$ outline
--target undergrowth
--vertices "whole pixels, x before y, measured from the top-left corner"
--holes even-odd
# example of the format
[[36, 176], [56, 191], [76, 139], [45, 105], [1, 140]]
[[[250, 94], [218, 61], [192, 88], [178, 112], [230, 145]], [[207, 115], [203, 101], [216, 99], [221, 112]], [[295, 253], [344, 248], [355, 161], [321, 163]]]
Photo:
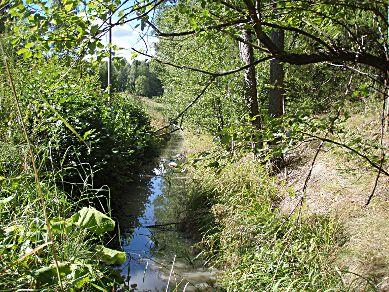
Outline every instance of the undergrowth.
[[205, 152], [189, 158], [185, 167], [188, 172], [185, 185], [175, 190], [177, 216], [186, 222], [186, 229], [197, 230], [201, 236], [200, 246], [206, 251], [210, 263], [217, 266], [220, 271], [218, 278], [219, 285], [229, 291], [311, 291], [346, 290], [335, 267], [335, 259], [339, 247], [343, 242], [341, 227], [334, 218], [323, 216], [298, 216], [298, 212], [292, 215], [280, 213], [278, 205], [284, 193], [294, 194], [273, 177], [269, 176], [260, 161], [251, 155], [238, 154], [232, 155], [218, 150]]
[[[50, 247], [55, 243], [56, 251], [56, 259], [62, 281], [62, 289], [68, 291], [90, 287], [101, 288], [113, 286], [115, 282], [114, 274], [101, 258], [103, 254], [96, 249], [104, 243], [104, 236], [96, 234], [89, 228], [99, 224], [86, 219], [82, 225], [69, 221], [72, 215], [77, 214], [78, 204], [69, 200], [66, 194], [58, 189], [53, 182], [47, 179], [41, 183], [43, 193], [45, 194], [46, 206], [51, 223], [51, 228], [54, 233], [54, 243], [51, 242], [48, 230], [42, 212], [43, 205], [37, 196], [32, 172], [25, 171], [17, 176], [2, 177], [1, 186], [0, 213], [0, 252], [1, 256], [0, 275], [0, 291], [14, 291], [18, 289], [39, 289], [39, 291], [46, 291], [61, 290], [61, 286], [58, 281], [54, 256]], [[89, 211], [107, 218], [95, 209], [90, 208]], [[107, 232], [113, 228], [106, 228]], [[90, 226], [83, 225], [85, 223]]]
[[114, 230], [115, 222], [105, 214], [110, 214], [109, 195], [109, 186], [114, 182], [113, 178], [132, 173], [145, 157], [155, 154], [156, 141], [150, 133], [150, 120], [138, 102], [121, 95], [115, 96], [111, 103], [107, 102], [107, 95], [102, 92], [90, 64], [80, 64], [85, 67], [82, 75], [78, 68], [69, 68], [57, 57], [38, 60], [34, 63], [27, 63], [19, 58], [1, 55], [1, 64], [11, 69], [0, 71], [0, 226], [0, 291], [11, 291], [26, 289], [44, 291], [106, 291], [120, 286], [123, 281], [110, 266], [122, 264], [126, 259], [125, 253], [104, 247], [109, 239], [107, 233]]

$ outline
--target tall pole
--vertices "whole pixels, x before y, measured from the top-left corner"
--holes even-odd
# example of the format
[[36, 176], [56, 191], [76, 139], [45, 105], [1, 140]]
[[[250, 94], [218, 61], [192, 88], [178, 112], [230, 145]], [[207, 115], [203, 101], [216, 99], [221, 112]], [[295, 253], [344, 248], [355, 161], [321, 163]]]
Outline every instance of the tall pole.
[[111, 101], [112, 97], [112, 84], [111, 80], [112, 72], [112, 14], [109, 18], [109, 38], [108, 42], [109, 50], [108, 68], [107, 85], [108, 86], [109, 100], [107, 101]]

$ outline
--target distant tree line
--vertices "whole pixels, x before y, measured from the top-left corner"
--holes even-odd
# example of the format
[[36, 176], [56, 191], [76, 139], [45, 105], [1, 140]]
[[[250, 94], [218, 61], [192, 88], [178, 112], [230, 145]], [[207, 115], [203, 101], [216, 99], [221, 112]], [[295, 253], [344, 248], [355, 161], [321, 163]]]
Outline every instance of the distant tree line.
[[[112, 83], [113, 91], [120, 92], [127, 91], [134, 94], [148, 97], [159, 96], [163, 94], [163, 89], [162, 84], [155, 71], [152, 67], [149, 62], [136, 60], [130, 63], [124, 58], [116, 58], [113, 60], [112, 79]], [[107, 62], [102, 62], [99, 67], [99, 77], [102, 88], [106, 88], [108, 83], [107, 78], [108, 73]]]

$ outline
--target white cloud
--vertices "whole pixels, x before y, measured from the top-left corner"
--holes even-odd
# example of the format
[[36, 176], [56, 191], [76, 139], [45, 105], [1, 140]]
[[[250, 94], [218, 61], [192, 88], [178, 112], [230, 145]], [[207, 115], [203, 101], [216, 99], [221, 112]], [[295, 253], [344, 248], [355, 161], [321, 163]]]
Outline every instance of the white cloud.
[[[118, 51], [115, 52], [116, 56], [120, 56], [126, 58], [130, 63], [132, 60], [133, 52], [131, 48], [135, 48], [136, 50], [144, 52], [150, 55], [154, 55], [155, 51], [154, 44], [158, 41], [157, 37], [151, 35], [151, 29], [149, 30], [142, 31], [139, 25], [139, 21], [135, 19], [134, 21], [126, 23], [122, 25], [114, 26], [112, 29], [112, 44], [118, 47]], [[108, 31], [101, 39], [103, 45], [107, 46], [108, 42]], [[134, 0], [129, 0], [126, 5], [121, 8], [126, 9], [134, 4]], [[116, 14], [112, 16], [112, 23], [118, 21], [118, 17]], [[141, 60], [147, 59], [148, 58], [142, 55], [139, 55], [135, 58]], [[94, 23], [100, 25], [102, 24], [102, 20], [94, 20]], [[81, 14], [84, 12], [80, 12]]]
[[[154, 44], [159, 40], [155, 37], [141, 31], [140, 27], [135, 28], [130, 24], [125, 24], [120, 26], [116, 26], [112, 28], [112, 44], [116, 46], [120, 49], [116, 53], [117, 56], [121, 56], [125, 58], [129, 61], [131, 61], [132, 53], [133, 52], [131, 48], [135, 48], [137, 50], [145, 52], [152, 55], [155, 54]], [[108, 32], [103, 41], [104, 45], [108, 43]], [[141, 55], [138, 55], [137, 59], [148, 59]]]

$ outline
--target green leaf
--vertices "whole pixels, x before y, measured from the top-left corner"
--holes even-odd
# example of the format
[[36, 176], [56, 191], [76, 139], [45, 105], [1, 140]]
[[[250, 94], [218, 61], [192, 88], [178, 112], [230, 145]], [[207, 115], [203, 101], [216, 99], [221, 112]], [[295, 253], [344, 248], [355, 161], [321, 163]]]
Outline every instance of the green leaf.
[[86, 284], [90, 282], [91, 282], [90, 274], [93, 274], [93, 266], [89, 264], [80, 263], [76, 263], [71, 265], [71, 269], [72, 273], [66, 277], [73, 279], [73, 284], [76, 288], [80, 289], [81, 288]]
[[139, 54], [135, 52], [132, 52], [131, 55], [131, 60], [133, 60], [137, 58]]
[[73, 7], [73, 3], [68, 3], [70, 4], [67, 4], [64, 6], [66, 11], [70, 12], [71, 11]]
[[91, 207], [84, 207], [79, 211], [69, 218], [69, 221], [81, 228], [87, 229], [94, 233], [99, 235], [105, 232], [113, 230], [115, 226], [115, 222], [111, 218], [97, 210]]
[[91, 134], [92, 134], [97, 130], [93, 129], [89, 129], [91, 130], [86, 131], [83, 136], [83, 139], [86, 141]]
[[62, 218], [58, 217], [59, 218], [54, 218], [50, 220], [51, 229], [53, 233], [59, 233], [63, 232], [67, 233], [71, 231], [71, 229], [72, 223]]
[[[57, 282], [58, 281], [57, 274], [56, 266], [53, 264], [52, 265], [38, 269], [33, 274], [39, 284], [53, 284]], [[58, 269], [61, 276], [65, 276], [71, 273], [70, 265], [67, 261], [62, 263], [58, 262]]]
[[17, 53], [18, 55], [22, 55], [23, 53], [23, 57], [26, 59], [31, 57], [32, 56], [32, 52], [28, 49], [26, 48], [22, 48], [18, 50]]
[[107, 248], [101, 245], [97, 245], [99, 246], [96, 246], [96, 257], [100, 260], [107, 264], [112, 265], [120, 265], [126, 262], [126, 256], [125, 252], [115, 250]]
[[28, 50], [26, 48], [22, 48], [18, 50], [17, 53], [19, 55], [25, 54], [24, 53]]
[[98, 31], [99, 26], [97, 25], [93, 25], [90, 30], [90, 34], [93, 35], [95, 35]]
[[28, 50], [29, 51], [24, 52], [23, 57], [26, 59], [30, 58], [32, 56], [32, 52]]

